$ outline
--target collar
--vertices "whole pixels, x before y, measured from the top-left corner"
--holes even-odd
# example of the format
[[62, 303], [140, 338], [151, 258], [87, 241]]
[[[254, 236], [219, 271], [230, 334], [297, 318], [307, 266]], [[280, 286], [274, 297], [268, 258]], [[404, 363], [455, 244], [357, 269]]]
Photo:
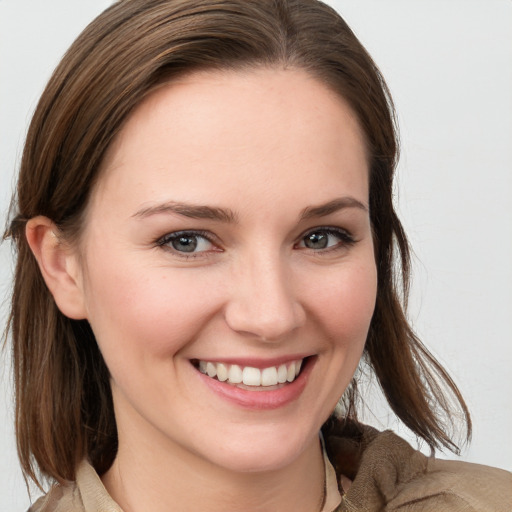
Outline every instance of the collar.
[[322, 432], [319, 434], [323, 453], [325, 481], [325, 490], [324, 488], [325, 495], [324, 504], [321, 512], [334, 512], [339, 506], [341, 502], [341, 495], [339, 491], [337, 478], [335, 470], [328, 457]]

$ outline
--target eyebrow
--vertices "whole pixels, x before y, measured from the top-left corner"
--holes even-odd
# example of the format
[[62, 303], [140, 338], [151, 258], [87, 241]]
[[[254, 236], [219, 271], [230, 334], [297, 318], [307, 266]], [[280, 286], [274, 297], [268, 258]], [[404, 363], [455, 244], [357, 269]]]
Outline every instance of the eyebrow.
[[141, 218], [146, 218], [153, 215], [160, 214], [178, 214], [190, 218], [215, 220], [227, 223], [238, 223], [237, 215], [231, 210], [222, 208], [200, 205], [194, 205], [173, 201], [169, 201], [158, 205], [145, 207], [135, 213], [132, 217]]
[[[132, 217], [141, 218], [146, 218], [153, 215], [162, 214], [178, 214], [189, 218], [214, 220], [226, 223], [238, 223], [238, 217], [236, 213], [229, 209], [222, 208], [203, 205], [194, 205], [186, 203], [171, 201], [143, 208], [137, 211]], [[301, 213], [300, 218], [302, 220], [325, 216], [347, 208], [358, 208], [368, 213], [368, 208], [360, 201], [352, 197], [343, 197], [334, 199], [324, 204], [305, 208]]]
[[352, 197], [343, 197], [341, 198], [337, 198], [321, 205], [305, 208], [301, 214], [301, 220], [310, 219], [316, 217], [322, 217], [347, 208], [358, 208], [368, 213], [368, 207], [358, 200]]

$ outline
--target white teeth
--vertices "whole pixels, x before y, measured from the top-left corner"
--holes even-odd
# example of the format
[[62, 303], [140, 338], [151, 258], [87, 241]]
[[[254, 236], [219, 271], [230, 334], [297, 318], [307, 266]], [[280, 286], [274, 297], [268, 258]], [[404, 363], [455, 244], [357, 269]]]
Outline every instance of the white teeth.
[[287, 380], [287, 368], [285, 364], [283, 364], [279, 366], [277, 374], [278, 374], [277, 379], [278, 379], [278, 383], [285, 383]]
[[298, 375], [300, 371], [303, 360], [299, 360], [286, 364], [282, 364], [277, 367], [273, 366], [261, 369], [248, 366], [244, 367], [235, 364], [231, 365], [223, 363], [217, 363], [200, 360], [198, 365], [200, 372], [207, 375], [212, 378], [216, 378], [222, 382], [228, 382], [232, 384], [238, 384], [242, 383], [247, 386], [260, 387], [268, 387], [289, 382], [293, 382]]
[[278, 381], [278, 378], [277, 371], [276, 367], [269, 367], [271, 368], [266, 368], [261, 371], [261, 385], [264, 386], [270, 386], [277, 385]]
[[250, 386], [261, 386], [261, 372], [259, 369], [251, 367], [245, 367], [243, 370], [243, 379], [242, 377], [243, 384]]
[[229, 382], [234, 383], [241, 383], [242, 381], [242, 370], [240, 366], [236, 365], [232, 365], [230, 368], [229, 372], [228, 377]]
[[228, 370], [225, 364], [220, 363], [218, 364], [217, 365], [217, 377], [219, 381], [223, 382], [227, 380], [228, 378]]
[[287, 379], [288, 382], [293, 382], [293, 381], [295, 378], [295, 363], [293, 362], [288, 366]]
[[213, 378], [214, 377], [218, 374], [217, 373], [216, 365], [210, 362], [208, 362], [206, 366], [206, 372], [208, 376]]

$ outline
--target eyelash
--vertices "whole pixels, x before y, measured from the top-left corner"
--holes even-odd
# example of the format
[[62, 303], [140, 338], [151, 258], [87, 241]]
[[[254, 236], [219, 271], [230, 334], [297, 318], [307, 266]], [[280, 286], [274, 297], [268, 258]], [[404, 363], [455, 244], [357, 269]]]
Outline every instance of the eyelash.
[[[357, 242], [352, 235], [347, 231], [343, 229], [330, 226], [320, 226], [313, 229], [309, 230], [301, 235], [298, 242], [294, 246], [294, 248], [308, 250], [317, 255], [320, 255], [352, 246]], [[173, 253], [181, 258], [188, 259], [203, 257], [210, 252], [209, 250], [189, 253], [175, 249], [169, 245], [175, 240], [182, 238], [202, 238], [215, 247], [216, 243], [212, 234], [206, 231], [196, 230], [191, 231], [180, 231], [169, 233], [158, 239], [155, 245]], [[305, 243], [306, 238], [318, 233], [335, 236], [339, 239], [339, 243], [329, 247], [318, 249], [309, 248], [305, 246], [298, 248], [299, 244]], [[223, 252], [220, 249], [212, 252]]]
[[[165, 235], [156, 241], [157, 246], [172, 253], [177, 256], [186, 259], [191, 259], [199, 257], [203, 257], [210, 251], [204, 251], [185, 253], [187, 252], [180, 251], [170, 246], [173, 241], [182, 238], [202, 238], [212, 245], [216, 245], [214, 238], [210, 232], [193, 230], [194, 231], [181, 231], [169, 233]], [[221, 252], [220, 251], [213, 251], [215, 252]]]
[[306, 237], [319, 233], [336, 236], [340, 242], [332, 246], [317, 250], [306, 247], [301, 247], [301, 249], [308, 249], [317, 255], [321, 255], [330, 252], [353, 246], [356, 242], [353, 236], [347, 231], [343, 229], [330, 226], [320, 226], [310, 230], [301, 235], [299, 243], [305, 243]]

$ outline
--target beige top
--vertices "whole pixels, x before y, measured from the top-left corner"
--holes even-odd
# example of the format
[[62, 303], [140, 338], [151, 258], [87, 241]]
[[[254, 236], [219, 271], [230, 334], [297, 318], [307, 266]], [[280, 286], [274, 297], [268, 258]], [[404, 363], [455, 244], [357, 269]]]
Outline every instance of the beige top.
[[[428, 457], [417, 451], [393, 433], [388, 431], [380, 433], [370, 427], [348, 424], [324, 428], [325, 449], [329, 457], [324, 455], [326, 482], [326, 498], [322, 512], [443, 512], [512, 512], [512, 473], [502, 470], [479, 465]], [[107, 493], [99, 477], [90, 464], [84, 461], [78, 467], [75, 481], [63, 486], [55, 485], [48, 494], [37, 501], [28, 512], [123, 512]], [[342, 481], [354, 480], [346, 493], [342, 486]]]

